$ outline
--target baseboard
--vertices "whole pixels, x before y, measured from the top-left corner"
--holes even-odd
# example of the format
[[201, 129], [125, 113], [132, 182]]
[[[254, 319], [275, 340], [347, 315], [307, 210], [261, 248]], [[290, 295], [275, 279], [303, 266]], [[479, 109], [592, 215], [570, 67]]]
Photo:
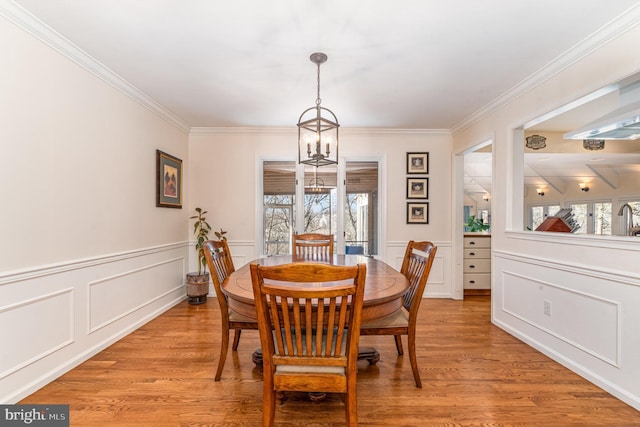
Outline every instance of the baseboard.
[[490, 296], [491, 294], [491, 290], [489, 289], [464, 289], [464, 296]]

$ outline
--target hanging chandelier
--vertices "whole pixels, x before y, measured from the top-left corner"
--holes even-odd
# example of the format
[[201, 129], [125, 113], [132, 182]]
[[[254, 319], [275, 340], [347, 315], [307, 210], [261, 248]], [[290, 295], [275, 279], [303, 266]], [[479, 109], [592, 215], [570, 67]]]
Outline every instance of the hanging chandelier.
[[317, 167], [314, 171], [314, 177], [309, 181], [309, 185], [305, 187], [305, 193], [317, 194], [326, 193], [328, 192], [323, 179], [317, 176]]
[[316, 167], [324, 166], [338, 163], [338, 130], [339, 126], [337, 118], [333, 112], [327, 108], [321, 107], [320, 88], [320, 65], [327, 61], [327, 55], [323, 53], [317, 52], [310, 55], [310, 61], [317, 65], [317, 95], [315, 107], [308, 108], [301, 114], [297, 124], [298, 128], [298, 141], [299, 163], [312, 165]]

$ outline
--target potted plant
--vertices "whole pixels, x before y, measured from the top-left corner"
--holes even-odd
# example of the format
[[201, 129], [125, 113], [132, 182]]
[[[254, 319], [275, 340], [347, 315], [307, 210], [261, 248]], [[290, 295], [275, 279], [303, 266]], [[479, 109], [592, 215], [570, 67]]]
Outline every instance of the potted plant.
[[490, 230], [490, 223], [484, 223], [483, 218], [478, 218], [474, 215], [470, 215], [467, 221], [464, 225], [467, 229], [467, 231], [472, 232], [482, 232]]
[[198, 254], [198, 272], [187, 273], [187, 295], [189, 300], [189, 304], [200, 304], [205, 303], [209, 288], [209, 278], [203, 244], [209, 239], [208, 234], [211, 228], [206, 219], [205, 215], [207, 212], [198, 207], [195, 207], [196, 215], [190, 217], [190, 219], [196, 219], [194, 226], [194, 232], [196, 239], [195, 247]]

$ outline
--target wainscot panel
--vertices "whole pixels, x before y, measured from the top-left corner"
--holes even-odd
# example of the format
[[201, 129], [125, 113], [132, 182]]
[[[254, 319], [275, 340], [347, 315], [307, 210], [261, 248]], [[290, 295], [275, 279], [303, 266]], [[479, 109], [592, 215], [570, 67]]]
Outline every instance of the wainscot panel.
[[76, 366], [186, 298], [185, 280], [187, 260], [192, 248], [187, 241], [173, 244], [69, 262], [57, 265], [40, 266], [15, 272], [0, 272], [0, 339], [4, 343], [0, 348], [0, 402], [15, 403]]
[[0, 308], [0, 342], [5, 350], [2, 353], [0, 369], [0, 380], [14, 373], [20, 369], [72, 343], [74, 339], [73, 316], [73, 289], [68, 288], [63, 290], [39, 297], [25, 300]]
[[522, 254], [504, 251], [494, 251], [494, 288], [492, 292], [492, 322], [635, 408], [640, 410], [640, 371], [637, 367], [637, 362], [640, 358], [640, 341], [638, 337], [638, 325], [640, 321], [640, 277], [627, 271], [616, 271], [610, 266], [564, 263], [528, 253]]
[[[438, 248], [432, 267], [425, 291], [424, 297], [431, 298], [454, 298], [454, 293], [452, 279], [452, 264], [453, 260], [450, 242], [433, 242]], [[406, 247], [408, 242], [388, 242], [386, 250], [387, 256], [386, 262], [399, 271], [401, 268]]]
[[136, 311], [176, 290], [176, 285], [180, 285], [185, 276], [183, 272], [184, 258], [176, 258], [138, 269], [124, 272], [117, 275], [94, 281], [88, 284], [89, 292], [89, 333], [93, 333], [97, 330], [127, 315]]
[[618, 366], [620, 304], [605, 299], [570, 289], [556, 283], [551, 283], [532, 277], [527, 277], [507, 271], [502, 271], [502, 310], [533, 326], [614, 366]]

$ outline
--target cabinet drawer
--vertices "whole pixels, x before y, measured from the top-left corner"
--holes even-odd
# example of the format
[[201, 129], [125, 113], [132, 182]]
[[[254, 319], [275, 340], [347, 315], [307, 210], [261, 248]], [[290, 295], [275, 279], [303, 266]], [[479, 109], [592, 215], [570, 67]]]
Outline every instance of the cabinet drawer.
[[467, 274], [465, 273], [463, 277], [464, 285], [464, 289], [491, 289], [491, 276], [489, 273], [473, 274]]
[[464, 248], [491, 248], [491, 237], [470, 237], [466, 236], [468, 237], [464, 237]]
[[491, 251], [492, 250], [488, 249], [465, 248], [464, 251], [464, 258], [467, 259], [471, 259], [484, 258], [489, 259], [491, 255]]
[[466, 273], [491, 273], [491, 259], [464, 259], [464, 264], [463, 262], [464, 267], [463, 272]]

